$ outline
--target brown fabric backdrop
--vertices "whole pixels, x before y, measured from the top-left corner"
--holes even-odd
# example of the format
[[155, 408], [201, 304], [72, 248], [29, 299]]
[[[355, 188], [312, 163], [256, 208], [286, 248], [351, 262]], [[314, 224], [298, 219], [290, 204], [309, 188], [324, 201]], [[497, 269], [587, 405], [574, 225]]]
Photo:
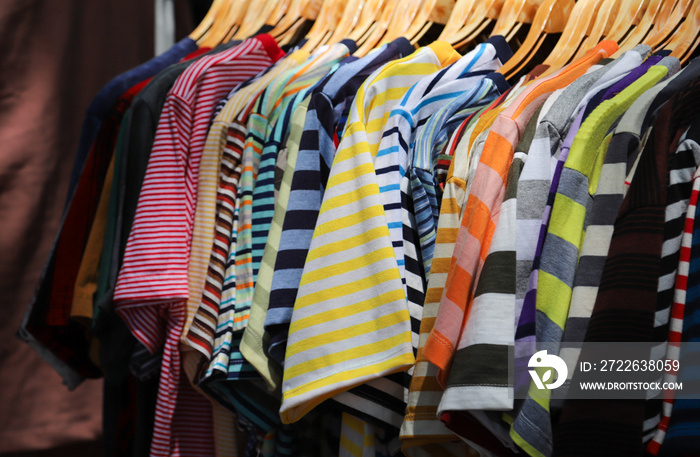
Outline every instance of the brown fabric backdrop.
[[14, 337], [58, 227], [83, 115], [93, 96], [112, 77], [152, 57], [153, 51], [153, 2], [141, 0], [1, 0], [0, 5], [0, 309], [2, 313], [0, 321], [0, 454], [59, 447], [98, 438], [101, 430], [101, 381], [86, 382], [74, 392], [68, 392], [58, 376], [37, 354]]

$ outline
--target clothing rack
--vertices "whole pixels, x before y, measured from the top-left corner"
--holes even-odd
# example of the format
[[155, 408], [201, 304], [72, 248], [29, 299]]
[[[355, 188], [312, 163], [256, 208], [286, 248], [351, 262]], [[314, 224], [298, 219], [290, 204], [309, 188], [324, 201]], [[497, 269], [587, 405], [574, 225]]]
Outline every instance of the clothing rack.
[[[694, 399], [645, 389], [635, 400], [560, 398], [538, 384], [576, 385], [583, 378], [579, 363], [595, 361], [594, 343], [648, 345], [643, 360], [662, 363], [654, 381], [692, 383], [693, 367], [684, 369], [680, 345], [697, 339], [694, 222], [700, 185], [697, 109], [699, 60], [689, 61], [698, 45], [697, 1], [560, 0], [483, 2], [442, 0], [405, 1], [216, 0], [193, 34], [149, 62], [116, 77], [96, 96], [86, 115], [61, 229], [18, 334], [49, 361], [72, 389], [85, 378], [105, 377], [105, 450], [107, 455], [480, 455], [485, 456], [694, 455], [699, 431], [687, 429], [700, 412]], [[569, 369], [538, 365], [544, 347]]]

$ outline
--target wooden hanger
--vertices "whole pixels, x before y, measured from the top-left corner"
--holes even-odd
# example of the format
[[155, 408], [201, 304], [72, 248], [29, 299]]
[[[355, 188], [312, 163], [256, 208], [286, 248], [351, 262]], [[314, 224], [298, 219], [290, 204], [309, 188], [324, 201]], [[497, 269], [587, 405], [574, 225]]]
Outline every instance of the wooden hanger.
[[301, 16], [307, 19], [314, 20], [317, 18], [323, 3], [323, 0], [305, 0], [302, 4], [301, 12]]
[[457, 0], [447, 21], [441, 33], [438, 38], [438, 40], [447, 41], [452, 43], [454, 35], [458, 33], [471, 16], [476, 4], [476, 0]]
[[494, 27], [491, 32], [491, 36], [500, 35], [505, 37], [507, 41], [511, 41], [523, 24], [531, 24], [542, 0], [505, 0], [501, 9], [501, 13]]
[[537, 52], [544, 41], [548, 34], [561, 33], [564, 29], [571, 14], [575, 4], [574, 0], [544, 0], [538, 8], [527, 36], [521, 45], [514, 54], [498, 71], [509, 79], [521, 72], [523, 68], [527, 65]]
[[[357, 39], [362, 41], [360, 48], [371, 39], [372, 41], [379, 41], [387, 29], [394, 13], [400, 0], [387, 0], [383, 3], [383, 7], [367, 32]], [[356, 50], [356, 55], [359, 55]]]
[[485, 0], [483, 1], [478, 1], [463, 27], [449, 38], [449, 42], [456, 48], [460, 48], [472, 42], [490, 25], [495, 23], [499, 16], [502, 10], [504, 0]]
[[407, 30], [421, 5], [421, 0], [388, 0], [379, 18], [371, 32], [364, 42], [354, 54], [360, 57], [364, 56], [382, 42], [388, 42], [401, 36]]
[[417, 43], [419, 39], [423, 37], [430, 27], [436, 23], [441, 24], [446, 24], [456, 0], [424, 0], [421, 7], [413, 19], [411, 24], [404, 34], [405, 37], [410, 40], [412, 44]]
[[621, 0], [620, 6], [609, 32], [606, 33], [606, 39], [619, 43], [623, 43], [626, 38], [632, 34], [643, 18], [651, 2], [650, 0]]
[[199, 41], [205, 33], [211, 27], [215, 20], [219, 11], [223, 5], [228, 1], [226, 0], [213, 0], [212, 4], [202, 20], [194, 30], [189, 34], [189, 38], [195, 41]]
[[692, 6], [685, 20], [674, 34], [672, 39], [667, 44], [664, 48], [672, 51], [670, 56], [677, 57], [683, 64], [690, 58], [700, 42], [700, 1], [695, 1]]
[[267, 18], [265, 24], [269, 26], [275, 27], [287, 14], [290, 6], [291, 6], [291, 0], [278, 0], [275, 6]]
[[[308, 19], [303, 16], [303, 13], [307, 6], [306, 3], [313, 3], [308, 0], [291, 0], [288, 4], [284, 15], [274, 24], [274, 28], [268, 33], [277, 39], [285, 35], [288, 31], [296, 26], [301, 21]], [[311, 20], [315, 19], [315, 16], [311, 18]], [[318, 14], [318, 8], [315, 13]], [[320, 3], [318, 3], [319, 8], [320, 10]]]
[[432, 9], [430, 17], [430, 21], [442, 25], [446, 24], [448, 20], [451, 15], [456, 3], [456, 0], [438, 0], [435, 5]]
[[236, 26], [231, 27], [223, 42], [227, 42], [231, 40], [240, 28], [244, 21], [247, 14], [247, 10], [250, 4], [250, 2], [246, 0], [234, 0], [237, 5], [233, 7], [238, 10], [238, 16], [236, 19]]
[[359, 19], [353, 28], [353, 29], [348, 32], [348, 38], [353, 40], [360, 46], [368, 37], [383, 13], [383, 10], [388, 0], [366, 0]]
[[278, 0], [264, 0], [262, 3], [250, 2], [245, 15], [240, 27], [233, 37], [236, 39], [245, 39], [258, 32], [265, 24], [265, 23], [277, 4]]
[[422, 5], [429, 0], [420, 0], [410, 1], [402, 0], [400, 3], [400, 8], [396, 8], [388, 27], [386, 31], [386, 35], [376, 44], [381, 44], [384, 42], [390, 42], [402, 36], [406, 35], [421, 9]]
[[340, 21], [347, 2], [343, 0], [325, 0], [314, 24], [306, 37], [307, 41], [302, 48], [310, 53], [331, 36]]
[[213, 47], [218, 45], [228, 29], [224, 28], [229, 24], [224, 24], [226, 19], [229, 17], [233, 1], [234, 0], [224, 0], [217, 11], [212, 23], [208, 30], [201, 36], [197, 42], [199, 47]]
[[665, 0], [650, 0], [640, 21], [624, 39], [619, 45], [619, 49], [612, 57], [616, 58], [628, 51], [632, 49], [637, 45], [644, 42], [645, 38], [651, 31], [664, 1]]
[[293, 0], [285, 15], [269, 33], [276, 38], [280, 45], [285, 45], [290, 44], [291, 40], [295, 37], [297, 30], [304, 24], [315, 21], [319, 14], [323, 1], [321, 0]]
[[668, 41], [676, 29], [687, 15], [693, 0], [677, 0], [675, 3], [670, 1], [663, 5], [660, 11], [653, 29], [643, 42], [651, 47], [655, 51], [663, 48], [664, 43]]
[[227, 0], [226, 4], [220, 9], [217, 18], [207, 34], [201, 39], [200, 46], [212, 48], [222, 43], [227, 42], [230, 38], [238, 29], [243, 20], [245, 13], [245, 6], [246, 2], [241, 0]]
[[596, 18], [598, 9], [603, 0], [579, 0], [575, 5], [560, 38], [552, 51], [542, 64], [550, 66], [541, 76], [542, 77], [553, 73], [564, 66], [571, 60], [583, 43], [593, 25]]
[[335, 43], [349, 37], [351, 32], [357, 24], [362, 16], [362, 13], [366, 3], [366, 0], [349, 0], [349, 4], [345, 8], [344, 13], [339, 22], [338, 25], [328, 39], [326, 43]]
[[622, 4], [621, 0], [603, 0], [599, 6], [598, 13], [592, 26], [589, 31], [588, 35], [571, 60], [576, 60], [585, 54], [588, 50], [593, 48], [609, 33]]

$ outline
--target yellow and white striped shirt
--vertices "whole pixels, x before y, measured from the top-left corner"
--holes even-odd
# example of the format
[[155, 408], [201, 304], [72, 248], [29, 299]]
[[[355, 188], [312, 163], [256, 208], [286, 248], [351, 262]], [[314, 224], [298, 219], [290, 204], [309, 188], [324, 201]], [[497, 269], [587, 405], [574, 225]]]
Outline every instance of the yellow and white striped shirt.
[[[331, 397], [399, 428], [403, 419], [403, 411], [393, 411], [345, 392], [356, 386], [374, 381], [376, 390], [403, 399], [403, 386], [381, 377], [406, 370], [414, 363], [409, 315], [404, 291], [387, 224], [372, 224], [373, 229], [365, 230], [368, 221], [374, 218], [386, 219], [374, 166], [384, 126], [393, 107], [418, 80], [456, 61], [460, 56], [447, 42], [436, 42], [404, 58], [391, 62], [373, 73], [359, 89], [334, 161], [304, 270], [291, 322], [283, 376], [283, 401], [280, 413], [284, 423], [295, 422], [320, 403]], [[374, 293], [380, 285], [383, 292]]]

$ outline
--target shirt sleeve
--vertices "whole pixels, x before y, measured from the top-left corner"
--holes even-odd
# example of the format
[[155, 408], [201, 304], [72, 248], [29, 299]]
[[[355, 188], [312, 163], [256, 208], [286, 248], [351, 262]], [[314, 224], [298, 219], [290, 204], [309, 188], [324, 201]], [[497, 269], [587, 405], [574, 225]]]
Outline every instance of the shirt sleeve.
[[193, 204], [186, 201], [186, 167], [188, 153], [185, 142], [191, 132], [192, 116], [190, 107], [177, 96], [168, 96], [156, 132], [154, 144], [141, 191], [134, 221], [125, 252], [123, 265], [118, 278], [114, 297], [119, 312], [129, 325], [136, 337], [154, 353], [163, 339], [159, 318], [153, 321], [155, 310], [145, 311], [144, 305], [183, 300], [188, 298], [188, 271], [189, 239], [192, 215], [188, 215], [186, 209]]

